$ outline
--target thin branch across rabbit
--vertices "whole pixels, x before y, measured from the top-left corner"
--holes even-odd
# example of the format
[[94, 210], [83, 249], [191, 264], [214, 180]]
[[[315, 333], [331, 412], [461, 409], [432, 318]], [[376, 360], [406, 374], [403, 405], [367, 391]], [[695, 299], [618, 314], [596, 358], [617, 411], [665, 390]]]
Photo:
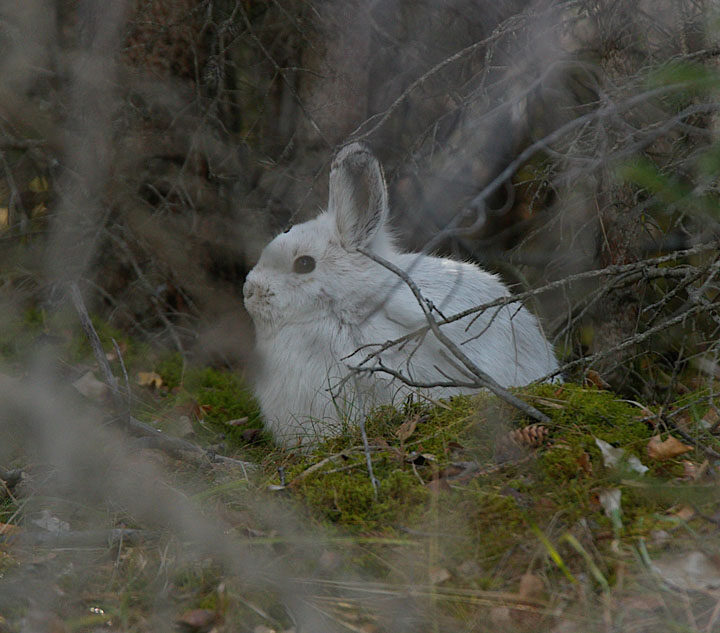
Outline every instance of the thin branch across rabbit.
[[[427, 325], [427, 313], [454, 314], [511, 294], [498, 278], [473, 264], [416, 253], [403, 253], [396, 247], [388, 225], [388, 195], [381, 167], [368, 147], [354, 142], [338, 152], [331, 166], [328, 209], [315, 218], [277, 236], [265, 248], [244, 284], [245, 305], [255, 324], [259, 368], [255, 388], [266, 423], [278, 443], [288, 447], [311, 445], [322, 437], [336, 434], [361, 420], [377, 405], [398, 403], [419, 389], [411, 385], [434, 385], [421, 390], [423, 395], [435, 399], [471, 391], [467, 384], [488, 385], [476, 379], [484, 375], [501, 388], [523, 385], [554, 372], [559, 364], [535, 317], [525, 307], [507, 306], [444, 324], [438, 338], [432, 330], [405, 345], [388, 347], [360, 369], [348, 360], [356, 351], [397, 339]], [[405, 272], [417, 292], [413, 292], [390, 268]], [[462, 345], [461, 357], [447, 351]]]

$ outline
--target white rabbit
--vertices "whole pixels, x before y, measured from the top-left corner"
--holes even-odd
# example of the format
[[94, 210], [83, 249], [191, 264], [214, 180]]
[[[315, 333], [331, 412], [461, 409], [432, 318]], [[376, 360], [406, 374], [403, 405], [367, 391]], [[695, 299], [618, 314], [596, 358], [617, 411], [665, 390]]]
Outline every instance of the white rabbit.
[[[357, 250], [368, 250], [407, 272], [423, 294], [445, 317], [510, 294], [506, 286], [495, 276], [471, 264], [422, 254], [398, 252], [387, 226], [388, 198], [382, 170], [375, 156], [363, 145], [354, 143], [343, 148], [334, 159], [330, 173], [328, 210], [274, 238], [265, 248], [256, 266], [250, 271], [244, 286], [244, 302], [255, 324], [257, 352], [261, 365], [255, 388], [265, 420], [278, 443], [290, 447], [340, 432], [345, 424], [356, 422], [377, 405], [395, 402], [418, 390], [383, 372], [357, 372], [351, 369], [382, 344], [428, 325], [414, 294], [396, 274]], [[520, 386], [557, 370], [557, 361], [534, 316], [517, 302], [443, 325], [441, 331], [457, 343], [470, 360], [502, 386]], [[470, 382], [469, 374], [430, 331], [403, 344], [390, 348], [362, 367], [392, 369], [418, 384]], [[429, 387], [421, 391], [434, 399], [468, 391], [463, 388]]]

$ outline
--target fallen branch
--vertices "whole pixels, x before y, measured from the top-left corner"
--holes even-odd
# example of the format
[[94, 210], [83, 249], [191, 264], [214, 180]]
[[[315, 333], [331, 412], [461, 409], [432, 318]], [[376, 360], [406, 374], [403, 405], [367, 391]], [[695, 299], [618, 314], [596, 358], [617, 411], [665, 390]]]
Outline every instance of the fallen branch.
[[134, 545], [152, 538], [157, 538], [157, 534], [149, 531], [134, 529], [119, 528], [106, 530], [54, 531], [35, 531], [4, 535], [0, 534], [0, 543], [10, 543], [17, 545], [52, 547], [102, 547], [115, 546], [122, 543]]

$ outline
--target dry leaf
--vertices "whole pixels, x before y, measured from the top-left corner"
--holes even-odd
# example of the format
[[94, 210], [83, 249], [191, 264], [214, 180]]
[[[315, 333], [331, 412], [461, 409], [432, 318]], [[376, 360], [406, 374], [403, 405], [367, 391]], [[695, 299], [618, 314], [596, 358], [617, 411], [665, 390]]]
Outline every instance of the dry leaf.
[[139, 386], [145, 387], [149, 387], [157, 389], [163, 385], [163, 381], [161, 376], [155, 372], [138, 372], [136, 381]]
[[690, 432], [694, 426], [695, 422], [695, 417], [691, 411], [685, 411], [681, 413], [673, 416], [673, 420], [676, 426], [680, 429], [686, 432]]
[[674, 437], [670, 436], [663, 442], [658, 434], [651, 438], [646, 447], [648, 456], [659, 461], [670, 459], [693, 450], [692, 446], [685, 445]]
[[692, 507], [687, 505], [683, 505], [678, 509], [672, 512], [670, 516], [684, 521], [688, 521], [695, 516], [695, 511]]
[[702, 419], [701, 424], [704, 428], [713, 428], [720, 420], [720, 415], [715, 407], [711, 407]]
[[30, 522], [44, 530], [55, 533], [65, 532], [70, 530], [70, 524], [60, 519], [54, 515], [47, 509], [43, 509], [37, 518], [31, 520]]
[[429, 580], [430, 584], [435, 585], [440, 584], [450, 579], [451, 575], [449, 571], [444, 568], [432, 567], [429, 571]]
[[680, 479], [687, 481], [698, 481], [704, 477], [707, 473], [709, 468], [709, 460], [706, 459], [699, 465], [688, 460], [683, 460], [684, 475]]
[[599, 493], [599, 500], [607, 517], [612, 518], [614, 516], [618, 517], [622, 515], [621, 500], [621, 490], [613, 488], [605, 490]]
[[457, 456], [465, 452], [465, 447], [461, 444], [455, 441], [451, 441], [447, 443], [445, 448], [445, 452], [451, 456]]
[[720, 586], [720, 567], [715, 560], [704, 553], [698, 551], [667, 555], [652, 563], [653, 570], [657, 573], [667, 582], [675, 586], [688, 591], [715, 589]]
[[82, 395], [92, 400], [101, 401], [109, 394], [109, 387], [104, 383], [97, 379], [91, 371], [89, 371], [72, 383], [74, 388]]
[[227, 421], [225, 423], [226, 425], [231, 426], [241, 426], [247, 423], [249, 419], [248, 415], [244, 417]]
[[7, 207], [0, 207], [0, 229], [7, 228], [9, 224], [9, 211]]
[[698, 476], [698, 468], [697, 464], [687, 460], [683, 460], [682, 464], [683, 464], [684, 473], [681, 479], [688, 481], [693, 481], [697, 480]]
[[0, 537], [6, 537], [18, 535], [23, 530], [18, 526], [13, 524], [3, 523], [0, 522]]
[[222, 622], [222, 615], [216, 611], [205, 609], [196, 609], [184, 612], [175, 622], [185, 630], [200, 633], [208, 631], [216, 624]]
[[185, 415], [181, 415], [170, 419], [166, 426], [166, 431], [173, 435], [180, 437], [187, 437], [194, 434], [194, 429], [191, 421], [189, 417]]
[[624, 449], [614, 447], [607, 442], [595, 437], [595, 444], [600, 448], [605, 466], [609, 468], [615, 468], [622, 464], [624, 464], [631, 470], [642, 475], [650, 469], [643, 465], [637, 457], [633, 455], [628, 456]]
[[479, 466], [478, 462], [472, 461], [466, 461], [462, 462], [453, 462], [438, 472], [438, 478], [446, 480], [451, 480], [463, 482], [469, 480], [479, 472]]
[[583, 452], [576, 460], [581, 470], [588, 475], [592, 475], [592, 465], [591, 461], [590, 456], [587, 452]]
[[587, 386], [594, 386], [600, 389], [605, 390], [610, 389], [610, 384], [605, 381], [596, 370], [588, 370], [585, 375], [584, 381]]
[[437, 478], [439, 479], [434, 479], [427, 483], [426, 486], [430, 491], [434, 493], [438, 493], [447, 491], [452, 490], [446, 478]]
[[401, 441], [399, 442], [405, 442], [414, 432], [418, 423], [425, 418], [418, 414], [404, 421], [398, 428], [395, 432], [396, 437]]
[[544, 586], [541, 578], [535, 574], [529, 573], [524, 573], [520, 580], [518, 595], [521, 599], [531, 601], [542, 599], [544, 592]]

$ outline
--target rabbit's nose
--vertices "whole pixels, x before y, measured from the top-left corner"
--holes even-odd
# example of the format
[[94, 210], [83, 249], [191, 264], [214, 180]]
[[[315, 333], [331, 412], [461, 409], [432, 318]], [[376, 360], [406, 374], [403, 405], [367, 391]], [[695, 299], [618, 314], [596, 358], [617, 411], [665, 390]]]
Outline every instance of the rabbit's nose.
[[245, 281], [243, 288], [243, 294], [246, 299], [252, 297], [256, 290], [256, 284], [250, 281]]

